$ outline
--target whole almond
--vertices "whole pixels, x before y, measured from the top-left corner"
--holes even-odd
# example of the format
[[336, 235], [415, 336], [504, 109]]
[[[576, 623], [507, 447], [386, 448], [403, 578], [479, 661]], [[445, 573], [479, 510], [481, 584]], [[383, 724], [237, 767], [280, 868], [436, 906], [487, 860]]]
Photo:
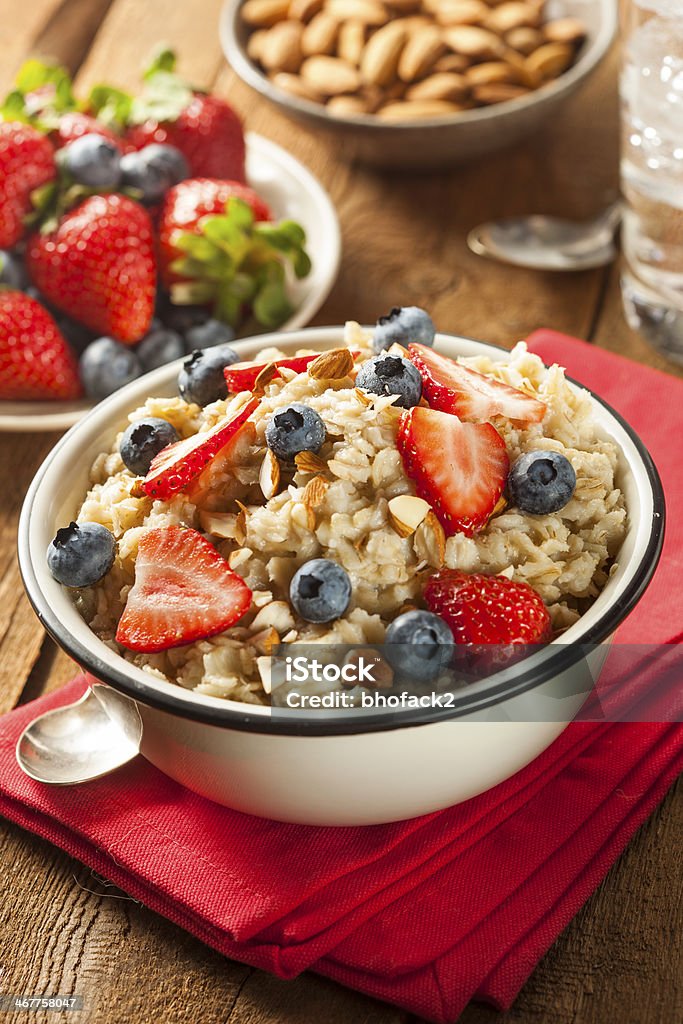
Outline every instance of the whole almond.
[[331, 96], [355, 92], [360, 88], [361, 80], [359, 70], [348, 63], [337, 58], [322, 55], [309, 57], [302, 65], [300, 73], [304, 81], [323, 96]]
[[462, 25], [443, 29], [443, 37], [448, 47], [457, 53], [461, 53], [466, 56], [480, 60], [492, 60], [498, 58], [504, 49], [504, 44], [499, 36], [489, 30], [475, 26]]
[[326, 105], [326, 109], [333, 115], [341, 117], [361, 115], [371, 113], [373, 109], [364, 97], [360, 95], [342, 95], [331, 98]]
[[440, 30], [435, 27], [430, 27], [419, 30], [410, 36], [402, 53], [398, 66], [399, 77], [405, 82], [410, 83], [422, 77], [432, 70], [437, 59], [445, 52], [446, 48]]
[[585, 39], [587, 32], [586, 27], [579, 19], [568, 17], [547, 22], [543, 28], [543, 32], [545, 39], [550, 42], [578, 44]]
[[306, 23], [308, 22], [323, 9], [324, 0], [291, 0], [288, 10], [288, 17]]
[[301, 41], [302, 52], [305, 56], [326, 55], [332, 54], [335, 50], [339, 28], [339, 21], [323, 10], [314, 16], [304, 29]]
[[323, 353], [310, 363], [307, 369], [308, 376], [312, 379], [321, 380], [327, 380], [342, 379], [349, 374], [354, 364], [354, 358], [349, 348], [340, 348]]
[[460, 54], [450, 53], [446, 53], [436, 61], [432, 70], [436, 73], [447, 72], [461, 73], [467, 69], [471, 63], [470, 59]]
[[269, 30], [265, 29], [259, 29], [251, 33], [246, 44], [246, 51], [249, 58], [253, 61], [260, 61], [263, 44], [269, 34]]
[[474, 86], [473, 85], [472, 94], [476, 102], [482, 105], [489, 105], [508, 101], [528, 94], [528, 89], [521, 85], [502, 82], [492, 82]]
[[511, 64], [503, 62], [485, 62], [469, 68], [464, 74], [465, 80], [472, 86], [493, 83], [519, 83], [520, 77], [519, 72]]
[[408, 100], [436, 100], [457, 101], [466, 98], [469, 92], [468, 81], [463, 75], [451, 72], [442, 72], [433, 74], [410, 87], [405, 95]]
[[420, 101], [408, 101], [391, 103], [379, 109], [376, 116], [385, 121], [399, 123], [450, 115], [464, 109], [456, 103], [439, 100], [422, 100]]
[[491, 9], [481, 0], [444, 0], [444, 2], [438, 5], [434, 12], [436, 20], [442, 26], [462, 25], [481, 25], [489, 15]]
[[420, 0], [384, 0], [385, 5], [389, 8], [392, 13], [405, 14], [418, 11], [422, 5]]
[[543, 34], [537, 29], [526, 26], [514, 29], [504, 34], [505, 41], [507, 46], [524, 55], [527, 55], [543, 44], [544, 38]]
[[271, 80], [273, 85], [298, 98], [319, 103], [323, 102], [323, 97], [318, 91], [314, 89], [299, 76], [283, 72], [272, 75]]
[[277, 23], [269, 30], [261, 45], [260, 62], [268, 70], [295, 73], [299, 70], [303, 57], [301, 44], [303, 31], [301, 22], [290, 20]]
[[555, 78], [568, 68], [574, 58], [574, 49], [569, 43], [547, 43], [537, 49], [526, 58], [526, 65], [530, 73], [537, 73], [544, 80]]
[[289, 0], [248, 0], [241, 8], [241, 15], [246, 24], [258, 28], [263, 28], [271, 26], [287, 17], [289, 6]]
[[486, 20], [486, 26], [496, 32], [503, 34], [513, 29], [525, 26], [536, 27], [541, 23], [541, 14], [538, 8], [527, 2], [506, 2], [492, 10]]
[[337, 56], [346, 61], [357, 66], [360, 64], [365, 44], [366, 26], [360, 21], [349, 20], [342, 23], [339, 28], [337, 44]]
[[390, 21], [371, 36], [362, 55], [360, 66], [360, 71], [363, 82], [369, 85], [380, 86], [387, 86], [395, 80], [398, 65], [405, 43], [406, 35], [404, 26], [398, 21]]
[[331, 15], [342, 21], [348, 19], [358, 20], [367, 25], [379, 27], [385, 25], [389, 19], [388, 9], [378, 0], [327, 0], [326, 9]]

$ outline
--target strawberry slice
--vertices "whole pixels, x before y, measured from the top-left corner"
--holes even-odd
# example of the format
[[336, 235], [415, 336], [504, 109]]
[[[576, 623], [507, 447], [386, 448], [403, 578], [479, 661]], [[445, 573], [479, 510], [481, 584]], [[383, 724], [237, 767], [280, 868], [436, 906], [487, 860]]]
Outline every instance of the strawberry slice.
[[162, 450], [153, 460], [143, 484], [143, 489], [148, 496], [155, 499], [166, 500], [175, 494], [186, 489], [216, 455], [220, 451], [233, 439], [259, 405], [259, 399], [253, 398], [230, 419], [220, 423], [210, 430], [172, 444]]
[[503, 416], [509, 419], [530, 423], [541, 422], [546, 412], [546, 404], [519, 390], [473, 370], [420, 344], [412, 343], [408, 345], [408, 355], [421, 374], [423, 382], [423, 394], [432, 408], [457, 415], [460, 419], [483, 423], [494, 416]]
[[[229, 393], [235, 393], [252, 390], [261, 371], [269, 364], [250, 362], [238, 362], [225, 367], [224, 373]], [[278, 360], [274, 364], [277, 369], [281, 367], [290, 369], [297, 373], [301, 373], [305, 371], [310, 363], [318, 357], [319, 353], [309, 355]]]
[[453, 415], [418, 406], [403, 413], [397, 439], [397, 445], [407, 474], [415, 482], [418, 495], [431, 504], [447, 535], [462, 532], [469, 536], [486, 524], [502, 494], [509, 470], [509, 460], [503, 440], [490, 423], [463, 423]]
[[126, 605], [117, 629], [116, 638], [123, 647], [140, 652], [156, 652], [179, 646], [220, 633], [238, 621], [250, 607], [252, 592], [208, 540], [196, 531], [177, 526], [147, 530], [140, 538], [135, 568], [135, 582], [128, 594]]

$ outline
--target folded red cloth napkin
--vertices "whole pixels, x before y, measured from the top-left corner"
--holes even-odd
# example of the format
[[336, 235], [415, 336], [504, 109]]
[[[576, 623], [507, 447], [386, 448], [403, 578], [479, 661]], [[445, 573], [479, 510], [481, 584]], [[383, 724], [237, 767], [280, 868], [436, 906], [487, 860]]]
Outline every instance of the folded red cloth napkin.
[[[472, 997], [507, 1008], [540, 957], [602, 879], [611, 863], [683, 768], [683, 734], [678, 725], [574, 723], [551, 748], [513, 778], [463, 805], [407, 822], [375, 827], [330, 829], [287, 825], [235, 813], [188, 792], [144, 762], [135, 762], [111, 776], [74, 789], [52, 789], [28, 780], [15, 765], [14, 748], [18, 735], [33, 715], [76, 699], [87, 683], [82, 676], [63, 689], [0, 718], [0, 813], [55, 843], [142, 901], [225, 954], [288, 978], [309, 968], [437, 1022], [454, 1021]], [[542, 332], [531, 338], [531, 346], [547, 360], [562, 361], [579, 378], [600, 392], [640, 429], [660, 467], [670, 503], [683, 492], [683, 467], [676, 467], [670, 439], [678, 434], [683, 383], [558, 335]], [[683, 614], [670, 599], [680, 577], [681, 529], [674, 522], [660, 570], [646, 598], [622, 629], [624, 641], [650, 643], [672, 640], [683, 631]]]

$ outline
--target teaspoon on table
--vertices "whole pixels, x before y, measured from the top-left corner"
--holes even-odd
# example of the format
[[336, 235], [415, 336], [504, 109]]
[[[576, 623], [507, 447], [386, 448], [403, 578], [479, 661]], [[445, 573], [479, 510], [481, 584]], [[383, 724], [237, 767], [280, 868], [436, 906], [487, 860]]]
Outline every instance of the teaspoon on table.
[[90, 781], [105, 775], [133, 759], [139, 752], [142, 735], [142, 722], [134, 701], [104, 685], [92, 684], [77, 702], [49, 711], [39, 716], [28, 725], [17, 742], [16, 759], [21, 769], [30, 777], [39, 782], [55, 785], [71, 785]]
[[616, 255], [614, 236], [622, 218], [622, 202], [618, 201], [609, 206], [599, 217], [587, 222], [579, 222], [542, 215], [534, 215], [484, 223], [471, 230], [467, 240], [469, 248], [478, 255], [526, 268], [556, 271], [577, 271], [602, 266], [613, 261]]

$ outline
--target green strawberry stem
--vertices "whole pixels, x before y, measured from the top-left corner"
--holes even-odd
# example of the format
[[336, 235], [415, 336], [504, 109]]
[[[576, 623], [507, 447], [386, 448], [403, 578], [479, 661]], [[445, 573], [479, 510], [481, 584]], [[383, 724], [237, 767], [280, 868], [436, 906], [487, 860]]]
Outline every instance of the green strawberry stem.
[[267, 328], [277, 328], [292, 314], [293, 308], [287, 294], [287, 272], [288, 266], [298, 280], [310, 274], [311, 262], [305, 250], [305, 232], [300, 225], [292, 221], [283, 221], [278, 224], [256, 222], [251, 207], [242, 200], [234, 197], [228, 200], [224, 214], [207, 216], [199, 223], [200, 233], [178, 232], [172, 239], [173, 246], [183, 254], [171, 263], [170, 270], [184, 280], [171, 286], [171, 301], [176, 304], [212, 304], [215, 317], [233, 326], [238, 326], [245, 310], [250, 307], [257, 322]]
[[28, 122], [39, 130], [46, 133], [56, 128], [61, 114], [82, 109], [73, 93], [71, 76], [64, 67], [51, 63], [47, 63], [31, 58], [23, 64], [16, 77], [14, 89], [6, 96], [0, 107], [0, 120]]

